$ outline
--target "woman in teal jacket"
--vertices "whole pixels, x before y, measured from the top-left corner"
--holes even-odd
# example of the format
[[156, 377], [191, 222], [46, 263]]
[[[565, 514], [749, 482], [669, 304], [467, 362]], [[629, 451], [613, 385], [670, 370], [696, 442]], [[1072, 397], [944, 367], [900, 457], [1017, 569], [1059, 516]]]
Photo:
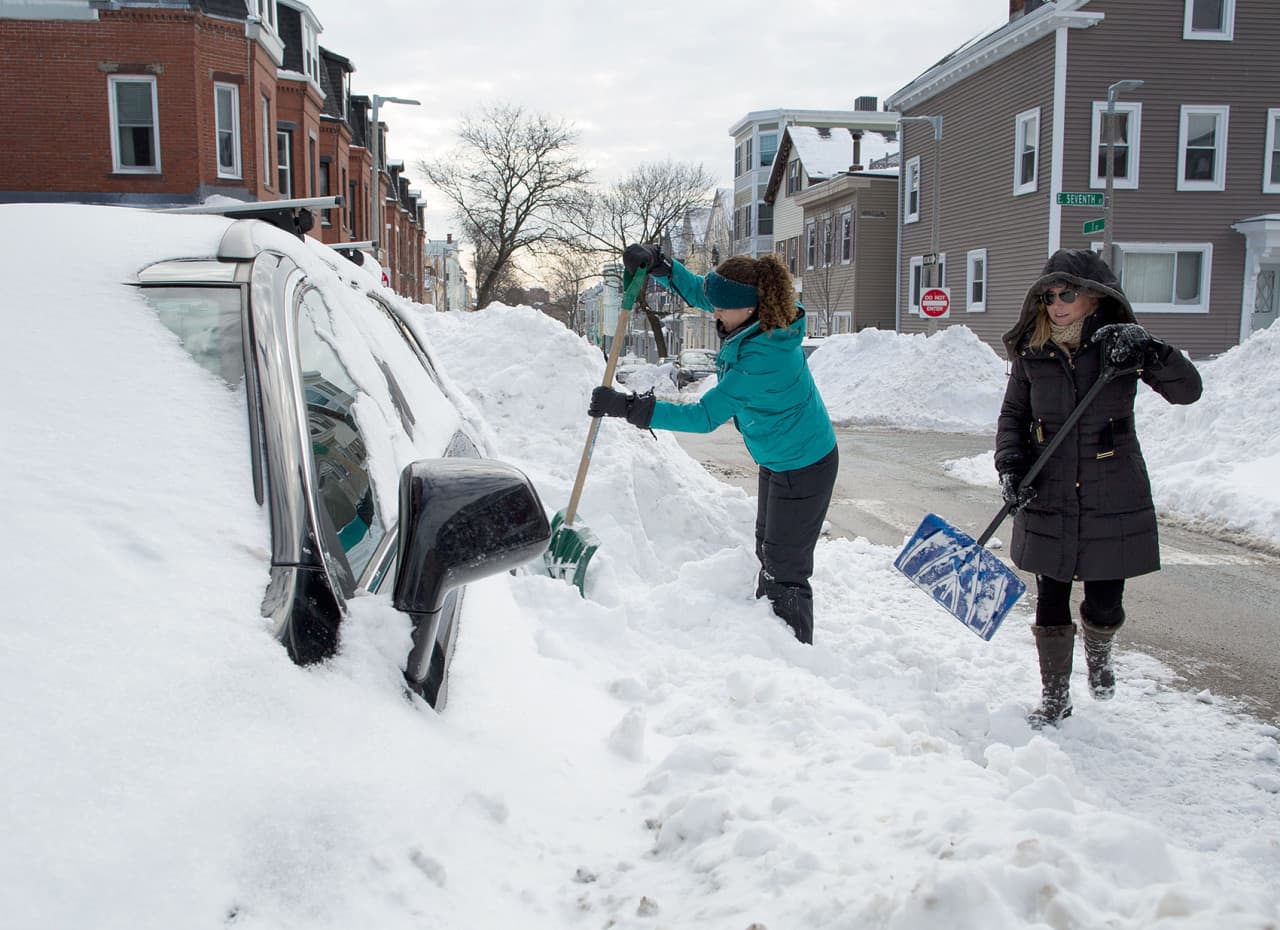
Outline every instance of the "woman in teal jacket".
[[716, 359], [718, 382], [693, 405], [658, 401], [651, 392], [638, 396], [598, 386], [592, 393], [589, 415], [623, 417], [637, 427], [696, 433], [709, 433], [732, 418], [759, 470], [756, 550], [761, 566], [755, 596], [768, 596], [776, 613], [803, 643], [813, 643], [812, 575], [814, 550], [828, 509], [838, 469], [838, 452], [830, 417], [810, 373], [801, 345], [805, 333], [804, 310], [798, 303], [788, 270], [773, 256], [733, 256], [704, 277], [696, 275], [652, 245], [630, 245], [622, 256], [628, 276], [640, 267], [691, 306], [713, 313], [722, 343]]

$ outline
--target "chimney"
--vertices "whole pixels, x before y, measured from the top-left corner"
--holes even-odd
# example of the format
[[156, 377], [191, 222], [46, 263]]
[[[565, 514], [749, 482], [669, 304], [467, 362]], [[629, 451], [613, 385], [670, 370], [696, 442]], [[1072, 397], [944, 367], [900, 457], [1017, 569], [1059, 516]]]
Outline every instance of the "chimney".
[[854, 110], [860, 112], [875, 112], [878, 107], [878, 99], [874, 96], [859, 96], [854, 103]]
[[[863, 166], [861, 165], [860, 150], [861, 139], [863, 134], [862, 130], [851, 130], [851, 134], [853, 141], [853, 157], [851, 165], [849, 167], [849, 171], [854, 172], [863, 170]], [[859, 98], [863, 100], [868, 98]]]
[[453, 238], [452, 233], [446, 233], [446, 244], [452, 244]]

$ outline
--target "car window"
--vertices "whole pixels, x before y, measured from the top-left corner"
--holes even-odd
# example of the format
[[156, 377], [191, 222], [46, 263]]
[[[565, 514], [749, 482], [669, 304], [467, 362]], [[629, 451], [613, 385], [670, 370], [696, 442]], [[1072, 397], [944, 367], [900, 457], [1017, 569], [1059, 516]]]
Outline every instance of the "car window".
[[334, 339], [331, 315], [317, 291], [308, 289], [301, 298], [298, 321], [298, 352], [310, 439], [318, 485], [317, 494], [355, 577], [360, 576], [386, 531], [380, 518], [370, 469], [368, 448], [352, 409], [361, 392], [332, 346]]
[[231, 387], [237, 387], [244, 378], [244, 349], [242, 335], [242, 293], [239, 287], [197, 287], [165, 286], [143, 288], [142, 294], [164, 325], [178, 337], [184, 348], [200, 366], [220, 378]]

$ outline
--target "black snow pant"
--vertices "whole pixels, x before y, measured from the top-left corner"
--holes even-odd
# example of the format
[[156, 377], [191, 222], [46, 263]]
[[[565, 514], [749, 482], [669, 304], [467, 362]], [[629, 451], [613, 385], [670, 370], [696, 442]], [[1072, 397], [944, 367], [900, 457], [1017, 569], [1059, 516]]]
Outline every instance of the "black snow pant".
[[[1084, 594], [1082, 611], [1097, 627], [1117, 626], [1125, 619], [1122, 604], [1125, 583], [1124, 579], [1087, 581], [1082, 582]], [[1037, 600], [1035, 614], [1035, 624], [1041, 626], [1059, 626], [1073, 623], [1070, 605], [1071, 581], [1063, 581], [1037, 574]]]
[[813, 572], [813, 555], [831, 499], [838, 470], [838, 447], [833, 447], [831, 452], [814, 464], [789, 471], [773, 471], [761, 466], [759, 472], [756, 530], [756, 552], [761, 564], [755, 596], [769, 598], [775, 614], [786, 622], [801, 643], [812, 644], [814, 627], [812, 593], [809, 580]]

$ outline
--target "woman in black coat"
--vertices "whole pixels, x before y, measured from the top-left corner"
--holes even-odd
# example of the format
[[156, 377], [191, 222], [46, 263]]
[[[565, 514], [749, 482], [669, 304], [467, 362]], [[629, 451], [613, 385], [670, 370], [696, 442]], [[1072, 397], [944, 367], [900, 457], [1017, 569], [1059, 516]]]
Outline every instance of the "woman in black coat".
[[[1018, 323], [1003, 338], [1012, 367], [998, 423], [995, 458], [1004, 498], [1015, 515], [1010, 556], [1018, 567], [1037, 576], [1035, 634], [1043, 686], [1042, 703], [1027, 719], [1035, 727], [1057, 723], [1072, 713], [1069, 685], [1076, 630], [1069, 603], [1073, 580], [1084, 583], [1080, 610], [1091, 694], [1102, 701], [1113, 696], [1115, 679], [1111, 656], [1112, 639], [1125, 619], [1122, 601], [1125, 579], [1160, 569], [1156, 518], [1145, 464], [1135, 430], [1133, 410], [1138, 379], [1174, 404], [1191, 404], [1201, 395], [1201, 379], [1195, 367], [1178, 351], [1140, 327], [1113, 271], [1094, 253], [1081, 250], [1060, 250], [1050, 257], [1039, 279], [1028, 289]], [[1106, 366], [1129, 372], [1106, 384], [1028, 488], [1019, 488], [1024, 475]]]

